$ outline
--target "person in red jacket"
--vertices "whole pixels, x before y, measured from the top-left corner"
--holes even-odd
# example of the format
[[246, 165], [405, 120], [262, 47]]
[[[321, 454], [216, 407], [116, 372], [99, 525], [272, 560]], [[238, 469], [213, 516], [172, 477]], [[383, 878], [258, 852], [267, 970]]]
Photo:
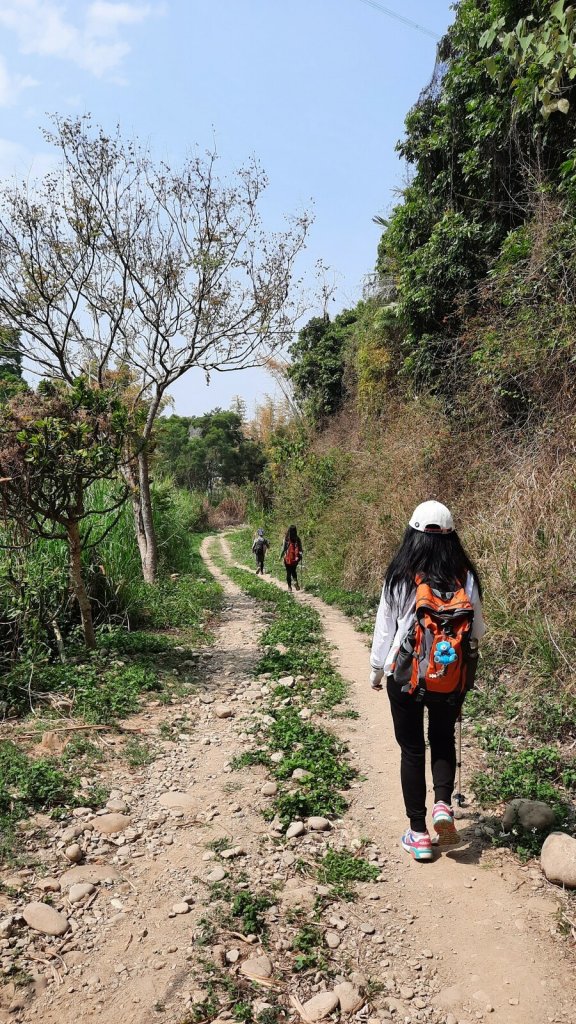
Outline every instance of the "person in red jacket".
[[297, 573], [297, 567], [302, 562], [303, 552], [301, 541], [298, 535], [296, 526], [291, 525], [286, 534], [280, 558], [284, 561], [288, 588], [291, 592], [293, 582], [296, 590], [300, 589]]

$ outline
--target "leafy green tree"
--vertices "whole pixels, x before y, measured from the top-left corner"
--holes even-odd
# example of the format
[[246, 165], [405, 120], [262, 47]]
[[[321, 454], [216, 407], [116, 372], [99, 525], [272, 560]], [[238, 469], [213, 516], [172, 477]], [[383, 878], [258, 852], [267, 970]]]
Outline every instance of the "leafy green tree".
[[[59, 382], [43, 382], [36, 392], [28, 390], [9, 400], [0, 411], [0, 516], [16, 527], [23, 543], [34, 537], [65, 540], [68, 546], [71, 587], [78, 602], [86, 646], [93, 649], [96, 645], [91, 605], [82, 572], [82, 552], [86, 545], [100, 542], [102, 534], [96, 540], [98, 515], [107, 515], [121, 508], [127, 493], [120, 493], [108, 509], [93, 509], [87, 502], [87, 491], [94, 482], [101, 480], [116, 480], [123, 453], [123, 446], [128, 426], [128, 413], [114, 390], [104, 388], [96, 389], [79, 379], [72, 386]], [[116, 520], [108, 518], [106, 533]]]
[[243, 483], [254, 480], [261, 472], [265, 464], [265, 458], [262, 446], [244, 435], [242, 428], [242, 419], [237, 412], [217, 409], [201, 417], [181, 417], [175, 415], [158, 420], [156, 435], [156, 459], [158, 466], [171, 474], [178, 485], [206, 491], [212, 493], [217, 486]]
[[358, 314], [353, 310], [345, 310], [331, 321], [328, 315], [311, 319], [299, 333], [297, 339], [289, 348], [292, 361], [286, 372], [293, 386], [296, 400], [313, 422], [319, 422], [322, 418], [332, 415], [340, 409], [344, 398], [344, 373], [346, 349]]
[[[566, 5], [538, 0], [460, 0], [454, 22], [440, 44], [438, 62], [431, 82], [405, 120], [406, 134], [397, 149], [415, 172], [386, 225], [379, 248], [378, 271], [394, 275], [399, 287], [399, 312], [406, 329], [402, 357], [410, 376], [436, 390], [454, 385], [443, 372], [443, 365], [456, 366], [461, 353], [458, 337], [465, 319], [479, 306], [478, 285], [485, 277], [506, 236], [529, 220], [547, 183], [557, 182], [572, 150], [576, 117], [572, 109], [573, 49], [567, 53], [575, 19]], [[548, 70], [556, 85], [546, 85]]]

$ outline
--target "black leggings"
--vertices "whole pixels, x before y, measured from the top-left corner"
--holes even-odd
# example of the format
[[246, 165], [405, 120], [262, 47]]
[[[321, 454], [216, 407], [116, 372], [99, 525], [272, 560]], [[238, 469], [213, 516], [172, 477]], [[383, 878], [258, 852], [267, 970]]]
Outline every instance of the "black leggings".
[[424, 706], [428, 706], [428, 738], [430, 746], [432, 772], [435, 800], [450, 804], [454, 787], [456, 768], [455, 727], [462, 705], [430, 700], [416, 701], [413, 696], [401, 692], [401, 685], [389, 677], [387, 687], [396, 739], [401, 749], [401, 783], [405, 805], [411, 828], [418, 832], [426, 832], [426, 788], [425, 765]]
[[293, 580], [295, 584], [298, 584], [297, 573], [297, 564], [291, 564], [289, 565], [285, 563], [286, 574], [287, 584], [291, 588]]

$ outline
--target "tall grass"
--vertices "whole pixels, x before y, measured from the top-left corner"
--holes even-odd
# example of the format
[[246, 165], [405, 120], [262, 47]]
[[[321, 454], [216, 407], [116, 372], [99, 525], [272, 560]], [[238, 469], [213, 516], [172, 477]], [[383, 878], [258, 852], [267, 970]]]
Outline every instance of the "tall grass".
[[[197, 535], [206, 525], [205, 507], [202, 496], [178, 490], [169, 483], [160, 483], [153, 490], [154, 515], [160, 553], [160, 583], [154, 587], [143, 583], [131, 503], [125, 503], [119, 511], [93, 515], [84, 523], [84, 533], [90, 540], [83, 557], [85, 575], [93, 605], [95, 623], [101, 626], [106, 623], [121, 624], [131, 627], [142, 625], [169, 626], [171, 614], [175, 625], [196, 621], [197, 595], [183, 577], [196, 577], [203, 572], [198, 552]], [[3, 538], [7, 546], [0, 551], [0, 660], [7, 665], [23, 657], [36, 662], [56, 653], [59, 644], [67, 642], [78, 626], [78, 612], [69, 588], [67, 547], [62, 541], [36, 540], [25, 548], [10, 548], [10, 535], [5, 531]], [[109, 508], [114, 502], [110, 483], [102, 482], [94, 485], [90, 492], [90, 507], [96, 511]], [[182, 578], [177, 583], [169, 577], [175, 574]]]
[[536, 703], [546, 691], [572, 700], [575, 726], [576, 714], [572, 665], [576, 664], [576, 604], [573, 593], [576, 576], [576, 489], [570, 440], [575, 424], [562, 423], [521, 439], [477, 425], [467, 433], [453, 427], [432, 399], [389, 405], [381, 419], [363, 423], [349, 409], [313, 439], [307, 457], [277, 470], [273, 507], [266, 512], [269, 533], [279, 535], [289, 522], [297, 522], [306, 554], [308, 579], [313, 575], [322, 588], [361, 593], [374, 600], [379, 595], [386, 566], [402, 536], [414, 506], [432, 496], [452, 506], [462, 538], [479, 567], [484, 584], [488, 633], [483, 648], [483, 677], [505, 674], [511, 685], [530, 693]]

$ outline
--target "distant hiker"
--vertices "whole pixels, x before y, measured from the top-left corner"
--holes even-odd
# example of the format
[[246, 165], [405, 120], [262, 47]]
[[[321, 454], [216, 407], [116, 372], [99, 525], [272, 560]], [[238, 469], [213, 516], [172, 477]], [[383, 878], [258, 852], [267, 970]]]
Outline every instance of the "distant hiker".
[[387, 570], [373, 636], [370, 682], [373, 689], [380, 690], [385, 676], [396, 739], [401, 749], [401, 783], [409, 826], [401, 839], [402, 847], [417, 860], [428, 861], [433, 858], [433, 846], [426, 822], [426, 802], [424, 708], [428, 708], [428, 734], [434, 791], [433, 824], [440, 846], [459, 842], [451, 804], [456, 774], [455, 728], [467, 690], [473, 686], [478, 642], [485, 632], [481, 601], [482, 593], [478, 572], [461, 544], [449, 508], [436, 501], [426, 501], [415, 509], [400, 546]]
[[264, 574], [264, 563], [266, 551], [269, 549], [269, 542], [264, 535], [264, 531], [262, 528], [258, 528], [256, 536], [254, 539], [252, 547], [252, 551], [256, 559], [256, 574]]
[[297, 576], [297, 565], [302, 562], [303, 554], [302, 545], [295, 526], [290, 526], [286, 534], [281, 554], [286, 570], [287, 585], [291, 592], [293, 581], [296, 590], [300, 590], [300, 587]]

